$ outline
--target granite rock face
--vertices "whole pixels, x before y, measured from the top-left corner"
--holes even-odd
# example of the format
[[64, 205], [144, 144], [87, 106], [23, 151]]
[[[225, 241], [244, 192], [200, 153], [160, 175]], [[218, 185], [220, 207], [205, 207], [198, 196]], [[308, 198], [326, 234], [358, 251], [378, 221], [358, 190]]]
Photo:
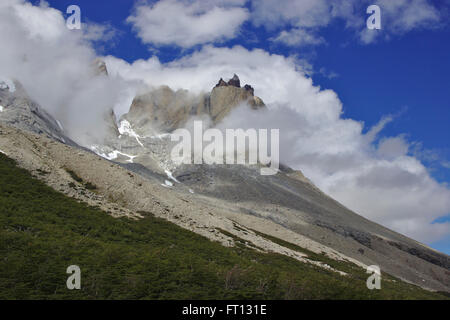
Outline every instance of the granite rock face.
[[140, 132], [146, 134], [160, 132], [172, 131], [186, 123], [189, 117], [195, 115], [199, 115], [207, 112], [206, 107], [207, 101], [207, 97], [203, 95], [196, 96], [191, 94], [185, 90], [174, 91], [167, 86], [162, 86], [144, 94], [137, 96], [133, 101], [129, 111], [124, 118], [130, 122]]
[[258, 97], [254, 96], [254, 90], [250, 85], [246, 85], [241, 89], [239, 77], [236, 75], [226, 83], [222, 78], [210, 93], [206, 93], [194, 95], [185, 90], [179, 90], [175, 91], [165, 85], [139, 95], [134, 99], [128, 113], [123, 117], [134, 125], [137, 131], [147, 134], [150, 132], [170, 132], [185, 125], [191, 116], [209, 116], [215, 125], [219, 122], [235, 108], [241, 105], [247, 105], [253, 109], [257, 109], [265, 107], [264, 102]]
[[[212, 90], [210, 97], [209, 114], [214, 122], [215, 123], [219, 122], [235, 108], [243, 104], [247, 104], [251, 108], [256, 110], [257, 109], [265, 107], [264, 102], [258, 97], [254, 96], [254, 91], [248, 84], [243, 88], [230, 84], [223, 86], [217, 86]], [[238, 78], [236, 83], [233, 79], [228, 82], [231, 83], [238, 84], [239, 80]]]

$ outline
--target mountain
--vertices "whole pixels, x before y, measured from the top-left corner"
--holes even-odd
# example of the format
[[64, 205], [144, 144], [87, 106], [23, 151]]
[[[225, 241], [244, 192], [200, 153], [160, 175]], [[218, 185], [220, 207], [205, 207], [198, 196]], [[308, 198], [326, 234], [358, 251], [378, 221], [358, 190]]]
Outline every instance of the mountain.
[[353, 278], [354, 267], [364, 274], [367, 266], [377, 264], [390, 282], [403, 281], [429, 290], [450, 292], [450, 257], [360, 216], [326, 195], [299, 171], [282, 165], [276, 175], [260, 176], [260, 165], [213, 165], [175, 164], [170, 158], [171, 132], [186, 125], [193, 116], [210, 118], [210, 126], [218, 125], [234, 108], [250, 108], [257, 112], [265, 108], [263, 101], [254, 95], [254, 90], [248, 85], [241, 87], [239, 79], [236, 75], [226, 83], [222, 78], [211, 92], [195, 95], [185, 90], [175, 91], [165, 86], [143, 91], [134, 99], [129, 111], [116, 122], [114, 113], [108, 115], [108, 135], [103, 143], [80, 147], [69, 138], [55, 119], [29, 98], [18, 83], [14, 92], [7, 85], [0, 89], [0, 150], [20, 166], [57, 191], [107, 212], [114, 217], [128, 217], [133, 220], [145, 219], [149, 213], [228, 247], [240, 246], [259, 252], [277, 253], [341, 276]]
[[3, 123], [11, 125], [21, 129], [31, 131], [40, 134], [45, 134], [57, 140], [70, 145], [76, 145], [73, 141], [64, 134], [64, 130], [60, 122], [56, 120], [48, 113], [30, 98], [25, 91], [20, 83], [10, 80], [8, 85], [4, 82], [0, 84], [0, 113], [1, 111], [0, 120]]
[[198, 95], [194, 95], [185, 90], [180, 90], [174, 91], [167, 86], [163, 86], [138, 95], [132, 102], [129, 112], [122, 118], [133, 124], [137, 132], [142, 135], [154, 133], [158, 131], [166, 132], [170, 132], [178, 128], [183, 127], [192, 116], [201, 116], [205, 115], [209, 116], [215, 125], [227, 115], [235, 108], [242, 104], [246, 104], [253, 109], [257, 109], [265, 107], [263, 101], [258, 97], [254, 96], [254, 90], [250, 85], [240, 86], [240, 81], [237, 75], [233, 75], [235, 76], [226, 83], [222, 78], [211, 92]]
[[[0, 299], [9, 299], [216, 299], [445, 299], [443, 294], [426, 291], [399, 281], [387, 275], [383, 275], [383, 290], [367, 290], [365, 283], [366, 273], [352, 264], [333, 260], [287, 243], [272, 239], [317, 261], [327, 261], [331, 266], [347, 271], [345, 275], [308, 263], [303, 262], [278, 254], [265, 253], [245, 245], [246, 241], [220, 229], [222, 234], [228, 234], [236, 244], [229, 248], [144, 211], [139, 218], [116, 218], [93, 206], [89, 206], [52, 189], [25, 170], [18, 167], [15, 161], [0, 153], [0, 202], [2, 209], [0, 216], [0, 254]], [[68, 263], [76, 263], [81, 269], [81, 290], [68, 290], [66, 286], [67, 276], [65, 272]], [[40, 176], [49, 174], [41, 171]]]

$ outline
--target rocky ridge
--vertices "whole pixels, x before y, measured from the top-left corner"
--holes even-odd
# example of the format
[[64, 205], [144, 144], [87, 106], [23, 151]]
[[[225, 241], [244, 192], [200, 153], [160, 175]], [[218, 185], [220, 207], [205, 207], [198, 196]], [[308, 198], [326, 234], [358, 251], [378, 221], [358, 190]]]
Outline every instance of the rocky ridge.
[[[310, 260], [306, 256], [260, 236], [259, 232], [293, 243], [316, 253], [323, 253], [334, 259], [350, 261], [360, 267], [375, 264], [381, 267], [382, 272], [387, 272], [401, 279], [432, 290], [450, 291], [450, 257], [361, 217], [325, 195], [298, 171], [282, 166], [280, 172], [273, 176], [260, 176], [258, 166], [228, 165], [189, 165], [175, 166], [170, 160], [170, 130], [180, 127], [193, 115], [210, 116], [216, 124], [233, 109], [240, 107], [253, 107], [251, 101], [258, 101], [249, 85], [242, 87], [237, 76], [226, 82], [221, 79], [211, 93], [200, 98], [182, 90], [174, 91], [167, 87], [162, 87], [146, 94], [140, 106], [136, 106], [141, 98], [137, 96], [129, 112], [116, 123], [114, 114], [109, 114], [110, 134], [104, 145], [87, 146], [91, 151], [78, 146], [65, 136], [64, 129], [46, 112], [19, 89], [12, 92], [9, 86], [0, 87], [0, 150], [55, 189], [92, 205], [97, 205], [114, 216], [127, 216], [136, 220], [146, 214], [154, 214], [225, 245], [234, 245], [234, 239], [219, 230], [223, 230], [246, 241], [246, 245], [262, 250], [286, 254], [304, 262], [316, 264], [325, 268], [330, 267]], [[82, 179], [83, 183], [75, 181], [69, 172], [73, 172]], [[263, 108], [264, 104], [260, 101], [255, 109]], [[158, 123], [162, 127], [155, 128], [153, 123]], [[96, 188], [86, 188], [87, 183]]]
[[226, 83], [222, 78], [211, 92], [198, 95], [194, 95], [185, 90], [180, 90], [174, 91], [167, 86], [162, 86], [158, 88], [149, 90], [137, 96], [133, 101], [128, 112], [123, 118], [133, 124], [137, 132], [143, 135], [154, 134], [162, 132], [170, 132], [178, 128], [183, 127], [192, 116], [209, 116], [212, 120], [213, 124], [217, 124], [236, 107], [247, 104], [250, 108], [255, 109], [264, 108], [266, 104], [258, 97], [254, 96], [254, 90], [249, 84], [241, 88], [238, 76], [234, 75], [235, 76]]

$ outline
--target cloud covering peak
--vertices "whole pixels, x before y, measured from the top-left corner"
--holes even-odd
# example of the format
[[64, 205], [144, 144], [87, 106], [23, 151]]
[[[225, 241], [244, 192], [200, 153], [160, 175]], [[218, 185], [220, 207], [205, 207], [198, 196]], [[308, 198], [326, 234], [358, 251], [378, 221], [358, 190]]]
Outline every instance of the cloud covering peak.
[[[90, 143], [96, 136], [101, 135], [104, 116], [113, 107], [118, 115], [127, 112], [138, 84], [143, 83], [151, 86], [168, 85], [174, 89], [188, 89], [194, 92], [210, 91], [220, 77], [228, 78], [237, 73], [243, 83], [251, 84], [255, 89], [255, 94], [263, 99], [269, 109], [264, 112], [253, 112], [245, 108], [237, 109], [224, 120], [222, 127], [239, 128], [280, 128], [281, 160], [288, 165], [301, 170], [321, 189], [345, 205], [368, 218], [414, 238], [429, 243], [450, 235], [450, 222], [435, 223], [436, 219], [450, 213], [450, 191], [447, 185], [438, 183], [431, 177], [428, 169], [411, 153], [414, 142], [408, 141], [405, 135], [383, 136], [383, 128], [396, 119], [388, 115], [372, 128], [365, 128], [364, 123], [343, 117], [343, 104], [334, 90], [323, 90], [316, 85], [299, 63], [298, 59], [270, 53], [262, 49], [247, 49], [241, 46], [215, 48], [211, 43], [235, 36], [244, 20], [249, 19], [268, 28], [288, 21], [295, 28], [314, 28], [327, 25], [336, 16], [351, 17], [352, 7], [330, 8], [330, 1], [299, 1], [313, 16], [303, 19], [297, 11], [287, 12], [278, 2], [260, 1], [251, 4], [251, 13], [243, 6], [245, 1], [208, 1], [201, 7], [200, 2], [164, 0], [152, 6], [139, 5], [129, 20], [135, 27], [143, 41], [160, 45], [175, 44], [184, 47], [207, 43], [191, 53], [163, 64], [157, 56], [128, 63], [119, 57], [109, 56], [105, 58], [110, 77], [95, 75], [91, 65], [98, 56], [91, 43], [92, 37], [82, 31], [71, 31], [66, 28], [62, 13], [43, 4], [36, 6], [22, 0], [5, 0], [0, 2], [0, 77], [16, 78], [34, 99], [63, 124], [72, 138], [82, 144]], [[401, 10], [406, 3], [414, 3], [420, 7], [429, 3], [425, 0], [403, 1], [391, 11]], [[170, 27], [168, 18], [180, 15], [179, 22]], [[148, 31], [145, 22], [150, 16], [156, 24]], [[433, 13], [421, 17], [418, 21], [437, 19]], [[217, 21], [219, 17], [226, 17], [227, 24]], [[158, 17], [161, 12], [167, 13], [166, 17]], [[280, 8], [271, 9], [275, 2]], [[259, 14], [262, 18], [248, 16]], [[212, 28], [204, 28], [214, 22]]]
[[439, 240], [450, 234], [450, 222], [434, 223], [435, 219], [450, 213], [450, 191], [445, 184], [440, 184], [431, 177], [426, 167], [409, 152], [413, 143], [408, 141], [404, 135], [391, 137], [382, 135], [383, 129], [403, 113], [395, 116], [387, 115], [371, 128], [366, 128], [362, 122], [344, 118], [340, 99], [334, 91], [321, 89], [315, 85], [293, 58], [272, 54], [260, 49], [249, 50], [239, 46], [230, 48], [205, 47], [180, 59], [164, 64], [157, 57], [137, 61], [131, 64], [111, 56], [106, 58], [110, 72], [131, 80], [141, 80], [152, 86], [167, 84], [173, 88], [185, 88], [195, 92], [210, 90], [217, 81], [217, 76], [230, 77], [237, 72], [243, 82], [252, 84], [256, 94], [264, 100], [268, 108], [266, 112], [254, 112], [246, 108], [235, 109], [222, 123], [221, 128], [269, 128], [280, 129], [280, 158], [282, 162], [302, 171], [321, 189], [351, 209], [366, 217], [411, 237], [428, 243]]

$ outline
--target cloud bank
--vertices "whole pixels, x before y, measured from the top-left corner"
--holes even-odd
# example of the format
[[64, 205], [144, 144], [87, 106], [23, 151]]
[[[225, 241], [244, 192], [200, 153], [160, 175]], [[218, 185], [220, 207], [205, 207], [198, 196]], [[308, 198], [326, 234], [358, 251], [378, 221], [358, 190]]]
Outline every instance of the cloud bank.
[[[188, 55], [168, 63], [161, 63], [156, 56], [130, 64], [117, 57], [105, 57], [110, 77], [96, 75], [91, 63], [98, 57], [91, 43], [93, 33], [68, 31], [62, 13], [45, 5], [33, 6], [22, 0], [3, 0], [0, 4], [0, 41], [2, 45], [0, 52], [0, 77], [14, 78], [21, 82], [30, 95], [61, 122], [75, 140], [85, 145], [101, 134], [105, 114], [113, 107], [119, 115], [126, 112], [131, 103], [137, 83], [145, 83], [152, 86], [166, 84], [175, 89], [184, 88], [195, 92], [210, 91], [220, 77], [230, 77], [235, 73], [239, 74], [242, 82], [251, 84], [268, 106], [268, 112], [251, 112], [245, 108], [235, 110], [222, 124], [231, 128], [280, 128], [281, 159], [287, 164], [302, 171], [320, 188], [345, 205], [366, 217], [418, 240], [429, 243], [450, 236], [450, 222], [432, 223], [438, 218], [450, 213], [450, 191], [447, 185], [437, 183], [430, 175], [426, 167], [413, 155], [414, 143], [407, 141], [406, 136], [382, 137], [382, 130], [395, 117], [387, 116], [372, 128], [365, 128], [364, 123], [342, 117], [342, 104], [335, 92], [318, 88], [296, 59], [268, 53], [260, 49], [248, 50], [240, 46], [222, 48], [206, 45]], [[284, 6], [274, 7], [271, 1], [263, 1], [251, 4], [251, 22], [270, 28], [287, 22], [296, 28], [308, 30], [327, 25], [336, 17], [346, 17], [350, 27], [352, 23], [352, 4], [330, 8], [330, 2], [324, 0], [312, 1], [298, 1], [298, 10], [285, 11]], [[190, 9], [182, 13], [188, 21], [207, 18], [217, 12], [224, 14], [243, 5], [241, 1], [209, 1], [202, 12], [195, 1], [162, 1], [167, 5]], [[224, 33], [222, 29], [210, 33], [195, 29], [189, 31], [194, 36], [189, 40], [173, 40], [181, 45], [215, 42], [224, 37], [232, 37], [240, 24], [240, 19], [229, 28], [233, 33]], [[414, 17], [404, 12], [404, 21], [431, 21], [438, 18], [430, 11], [422, 17]], [[407, 2], [422, 6], [429, 4], [424, 0], [400, 1], [400, 5], [392, 8], [392, 12], [399, 11]], [[308, 11], [308, 16], [300, 16], [299, 9]], [[166, 21], [160, 20], [163, 33]], [[143, 10], [155, 10], [156, 5]], [[97, 29], [95, 39], [101, 39]], [[139, 15], [137, 10], [134, 15], [137, 20]], [[396, 32], [408, 32], [400, 28]]]
[[[263, 26], [269, 29], [288, 28], [288, 30], [282, 30], [273, 40], [292, 46], [319, 44], [324, 43], [319, 34], [320, 30], [339, 20], [345, 23], [346, 28], [353, 31], [363, 44], [371, 43], [380, 38], [387, 39], [415, 30], [432, 29], [441, 26], [443, 18], [433, 1], [427, 0], [362, 0], [302, 0], [298, 1], [284, 0], [253, 0], [251, 18], [254, 24]], [[382, 30], [378, 31], [368, 30], [366, 26], [367, 15], [366, 10], [368, 6], [374, 4], [380, 6], [382, 19]]]
[[258, 49], [250, 51], [242, 47], [224, 48], [207, 46], [192, 54], [166, 64], [160, 63], [157, 57], [128, 64], [122, 60], [112, 57], [106, 59], [111, 75], [120, 75], [129, 80], [143, 80], [149, 85], [167, 84], [174, 88], [185, 88], [195, 92], [208, 91], [216, 84], [219, 77], [230, 77], [235, 73], [239, 74], [242, 83], [248, 83], [255, 87], [255, 94], [261, 97], [270, 109], [266, 112], [255, 112], [245, 108], [236, 109], [222, 124], [222, 128], [279, 128], [281, 161], [297, 169], [301, 169], [318, 187], [351, 209], [368, 218], [416, 239], [429, 243], [443, 238], [450, 233], [450, 223], [432, 223], [438, 218], [450, 213], [450, 191], [448, 187], [433, 180], [426, 168], [419, 160], [410, 154], [413, 144], [403, 136], [385, 137], [381, 135], [384, 127], [396, 119], [388, 115], [372, 128], [365, 128], [364, 123], [342, 117], [342, 104], [335, 92], [318, 88], [297, 64], [295, 59], [272, 54]]
[[85, 144], [97, 138], [100, 140], [106, 126], [104, 119], [109, 110], [121, 102], [127, 94], [127, 85], [119, 78], [112, 79], [96, 74], [96, 68], [93, 63], [97, 57], [95, 50], [91, 47], [91, 40], [97, 41], [103, 37], [102, 28], [84, 25], [82, 29], [73, 31], [67, 29], [65, 19], [61, 12], [50, 7], [43, 1], [40, 6], [34, 6], [27, 2], [19, 0], [8, 0], [0, 2], [0, 42], [2, 46], [0, 52], [0, 76], [15, 79], [23, 85], [27, 93], [63, 124], [63, 126], [78, 143]]
[[[414, 30], [433, 29], [442, 25], [444, 18], [432, 0], [275, 0], [200, 0], [162, 0], [152, 4], [148, 2], [139, 2], [134, 12], [127, 20], [133, 27], [137, 34], [144, 43], [157, 46], [170, 45], [188, 48], [201, 44], [215, 43], [230, 39], [237, 35], [242, 24], [247, 21], [258, 27], [263, 27], [270, 31], [278, 31], [277, 35], [269, 38], [270, 41], [295, 47], [320, 45], [326, 43], [325, 39], [319, 35], [321, 30], [338, 21], [343, 21], [345, 28], [352, 31], [362, 44], [369, 44], [381, 39], [387, 40]], [[376, 31], [366, 29], [366, 23], [367, 16], [366, 11], [368, 6], [374, 4], [380, 6], [382, 18], [382, 30]]]

